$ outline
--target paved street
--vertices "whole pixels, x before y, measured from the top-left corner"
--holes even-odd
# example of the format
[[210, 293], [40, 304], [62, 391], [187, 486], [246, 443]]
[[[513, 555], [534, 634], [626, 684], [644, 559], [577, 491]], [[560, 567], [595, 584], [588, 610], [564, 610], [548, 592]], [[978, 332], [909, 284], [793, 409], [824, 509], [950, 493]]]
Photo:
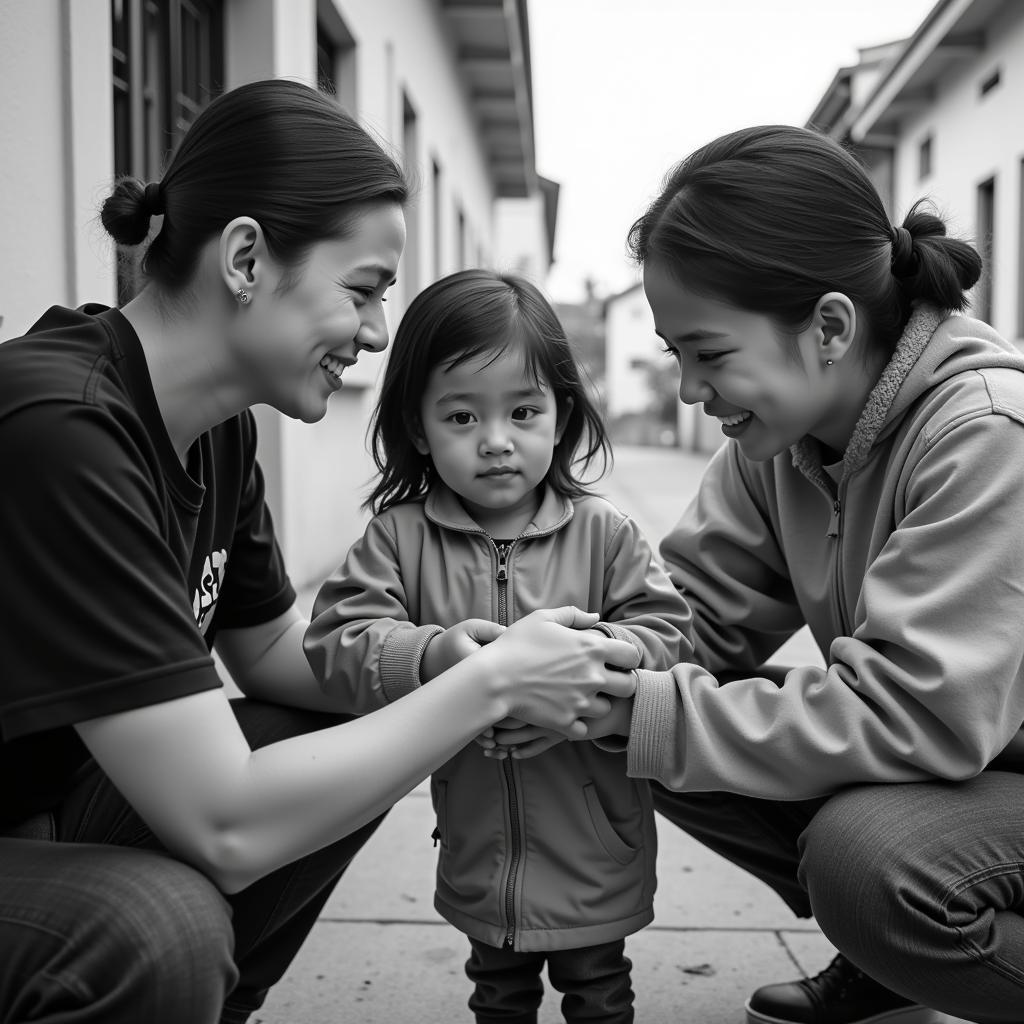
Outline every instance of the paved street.
[[[469, 987], [462, 970], [467, 953], [466, 939], [434, 913], [432, 902], [435, 851], [430, 836], [434, 823], [427, 786], [421, 785], [395, 807], [342, 881], [297, 960], [255, 1020], [267, 1024], [439, 1024], [472, 1020], [466, 1005]], [[743, 1002], [755, 986], [819, 971], [834, 952], [812, 922], [797, 920], [770, 890], [665, 823], [660, 823], [659, 883], [655, 923], [626, 942], [633, 962], [638, 1024], [743, 1024]], [[634, 516], [655, 546], [695, 489], [705, 458], [668, 449], [620, 449], [614, 474], [602, 489], [623, 510]], [[560, 1022], [557, 995], [549, 990], [540, 1018], [541, 1024]], [[819, 657], [805, 636], [789, 644], [788, 659]]]

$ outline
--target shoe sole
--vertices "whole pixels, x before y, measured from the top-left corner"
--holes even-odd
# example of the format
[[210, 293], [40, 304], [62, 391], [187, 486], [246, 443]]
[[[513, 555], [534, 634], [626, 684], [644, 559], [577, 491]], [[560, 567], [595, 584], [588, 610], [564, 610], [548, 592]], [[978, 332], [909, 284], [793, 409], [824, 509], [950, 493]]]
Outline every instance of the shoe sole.
[[[849, 1024], [940, 1024], [945, 1019], [940, 1013], [919, 1005], [913, 1005], [899, 1010], [889, 1011], [869, 1017], [861, 1018]], [[777, 1018], [752, 1009], [748, 1003], [745, 1007], [747, 1024], [797, 1024], [791, 1019]]]

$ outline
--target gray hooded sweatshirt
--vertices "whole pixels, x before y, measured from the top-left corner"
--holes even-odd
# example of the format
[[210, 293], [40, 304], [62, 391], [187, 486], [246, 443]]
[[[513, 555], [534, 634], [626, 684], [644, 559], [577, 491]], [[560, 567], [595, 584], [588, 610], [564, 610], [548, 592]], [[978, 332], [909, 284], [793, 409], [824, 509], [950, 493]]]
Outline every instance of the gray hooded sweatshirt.
[[[808, 799], [850, 784], [970, 778], [1002, 754], [1011, 762], [1024, 714], [1024, 357], [984, 323], [921, 306], [915, 311], [886, 369], [866, 403], [841, 464], [823, 466], [818, 444], [809, 438], [768, 462], [752, 462], [730, 441], [711, 460], [698, 494], [660, 548], [674, 581], [694, 609], [695, 660], [662, 672], [640, 671], [627, 750], [630, 775], [657, 779], [673, 790], [723, 790], [772, 799]], [[828, 666], [789, 670], [781, 687], [757, 669], [806, 622]], [[741, 677], [720, 686], [716, 673]]]

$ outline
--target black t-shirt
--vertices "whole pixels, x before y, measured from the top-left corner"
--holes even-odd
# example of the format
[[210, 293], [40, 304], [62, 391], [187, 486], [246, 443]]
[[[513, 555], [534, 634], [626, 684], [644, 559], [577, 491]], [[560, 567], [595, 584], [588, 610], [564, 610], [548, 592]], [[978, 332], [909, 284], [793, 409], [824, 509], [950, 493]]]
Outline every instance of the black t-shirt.
[[57, 804], [87, 753], [71, 725], [84, 720], [173, 699], [222, 685], [210, 654], [217, 629], [261, 624], [283, 613], [294, 601], [264, 498], [262, 474], [255, 457], [256, 429], [251, 412], [232, 417], [198, 438], [187, 454], [187, 470], [177, 457], [159, 411], [141, 344], [127, 320], [117, 311], [93, 304], [76, 310], [52, 307], [25, 337], [0, 344], [0, 825]]

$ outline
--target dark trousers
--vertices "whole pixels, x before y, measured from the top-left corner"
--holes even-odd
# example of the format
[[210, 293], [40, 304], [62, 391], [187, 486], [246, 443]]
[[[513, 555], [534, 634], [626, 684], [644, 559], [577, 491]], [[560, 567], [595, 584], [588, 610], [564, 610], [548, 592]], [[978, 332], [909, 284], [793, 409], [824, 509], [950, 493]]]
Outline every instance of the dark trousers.
[[532, 953], [518, 952], [507, 947], [497, 948], [470, 938], [472, 951], [465, 970], [476, 987], [468, 1002], [478, 1024], [535, 1024], [543, 993], [541, 971], [546, 961], [550, 983], [563, 995], [561, 1007], [566, 1022], [586, 1021], [607, 1024], [632, 1024], [634, 995], [630, 983], [631, 961], [624, 954], [624, 939], [589, 947]]
[[[71, 1024], [240, 1024], [261, 1006], [270, 987], [280, 979], [298, 951], [341, 874], [378, 825], [381, 818], [340, 841], [269, 874], [235, 895], [223, 896], [204, 875], [170, 856], [97, 767], [83, 771], [73, 791], [54, 814], [56, 841], [0, 838], [0, 1021], [57, 1020]], [[339, 717], [246, 700], [232, 701], [239, 724], [253, 749], [340, 723]]]
[[987, 770], [966, 781], [853, 786], [828, 798], [797, 802], [763, 800], [726, 793], [675, 793], [653, 784], [654, 807], [693, 837], [770, 885], [799, 917], [813, 916], [829, 940], [857, 966], [889, 988], [928, 1007], [984, 1024], [1018, 1024], [1024, 1017], [1024, 775]]

